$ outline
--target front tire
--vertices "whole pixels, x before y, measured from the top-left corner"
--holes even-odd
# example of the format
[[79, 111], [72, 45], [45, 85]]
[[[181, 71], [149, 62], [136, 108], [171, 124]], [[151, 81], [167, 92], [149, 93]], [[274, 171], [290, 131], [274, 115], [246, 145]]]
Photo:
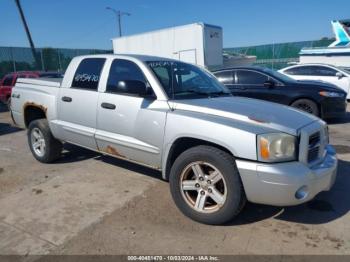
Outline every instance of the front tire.
[[233, 157], [229, 154], [217, 148], [203, 145], [191, 148], [182, 153], [175, 161], [171, 169], [169, 180], [171, 193], [175, 203], [180, 210], [187, 216], [196, 221], [207, 224], [223, 224], [233, 219], [243, 209], [246, 199], [240, 176]]
[[39, 161], [43, 163], [50, 163], [56, 160], [60, 157], [62, 149], [62, 143], [58, 140], [54, 138], [50, 130], [47, 119], [39, 119], [33, 121], [29, 124], [28, 131], [28, 141], [30, 149], [34, 157]]
[[312, 114], [318, 117], [319, 115], [319, 111], [318, 107], [316, 103], [308, 99], [299, 99], [297, 100], [291, 104], [291, 107], [293, 107], [305, 112]]

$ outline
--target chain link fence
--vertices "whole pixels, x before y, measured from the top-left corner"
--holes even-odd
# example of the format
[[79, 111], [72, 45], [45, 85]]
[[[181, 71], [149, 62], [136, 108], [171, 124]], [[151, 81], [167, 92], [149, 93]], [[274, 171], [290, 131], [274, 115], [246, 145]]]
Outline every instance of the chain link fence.
[[[37, 59], [35, 60], [30, 48], [12, 47], [0, 47], [0, 77], [10, 72], [30, 70], [47, 71], [64, 71], [73, 57], [80, 55], [108, 53], [112, 53], [112, 50], [86, 49], [74, 49], [52, 48], [37, 48], [36, 53]], [[316, 41], [310, 41], [294, 42], [278, 44], [272, 44], [246, 47], [226, 48], [223, 51], [230, 54], [237, 54], [257, 57], [255, 64], [274, 69], [279, 69], [284, 67], [293, 62], [298, 62], [300, 50], [304, 47], [320, 47], [327, 46], [335, 40], [333, 39], [324, 38]]]
[[311, 41], [291, 42], [287, 43], [271, 44], [255, 46], [243, 47], [229, 48], [225, 48], [224, 51], [228, 53], [244, 55], [251, 56], [256, 56], [256, 60], [255, 64], [261, 66], [268, 67], [274, 69], [280, 69], [287, 66], [288, 64], [299, 61], [299, 53], [302, 48], [307, 47], [325, 47], [331, 44], [335, 40], [328, 38], [322, 38], [321, 40]]
[[73, 57], [80, 55], [97, 54], [108, 53], [112, 53], [112, 50], [84, 49], [73, 49], [51, 48], [37, 48], [36, 50], [37, 62], [35, 59], [30, 48], [14, 47], [0, 47], [0, 77], [10, 72], [25, 71], [29, 70], [40, 71], [65, 71], [69, 63]]

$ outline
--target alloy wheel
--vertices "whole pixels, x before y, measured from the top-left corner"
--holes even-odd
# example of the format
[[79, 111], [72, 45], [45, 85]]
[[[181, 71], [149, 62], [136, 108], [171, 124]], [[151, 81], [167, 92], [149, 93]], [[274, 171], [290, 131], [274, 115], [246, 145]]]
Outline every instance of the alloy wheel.
[[226, 200], [227, 190], [226, 183], [223, 176], [219, 170], [214, 166], [209, 163], [205, 162], [193, 162], [186, 167], [183, 171], [180, 178], [180, 185], [181, 193], [187, 204], [193, 209], [198, 212], [207, 213], [213, 213], [218, 211], [224, 204]]
[[45, 155], [46, 145], [44, 137], [40, 129], [38, 128], [33, 128], [31, 132], [31, 141], [32, 147], [35, 153], [36, 154], [40, 157], [42, 157]]

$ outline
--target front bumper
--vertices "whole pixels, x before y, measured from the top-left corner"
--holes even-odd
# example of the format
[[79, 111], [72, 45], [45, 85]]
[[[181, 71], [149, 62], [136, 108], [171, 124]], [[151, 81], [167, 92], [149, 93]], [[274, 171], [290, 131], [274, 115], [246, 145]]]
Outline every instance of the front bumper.
[[323, 191], [328, 191], [333, 185], [335, 181], [337, 170], [337, 166], [338, 162], [333, 147], [328, 145], [326, 148], [326, 153], [322, 162], [314, 166], [310, 167], [300, 162], [294, 162], [270, 164], [252, 162], [240, 160], [237, 160], [237, 166], [240, 173], [247, 198], [250, 202], [278, 206], [284, 206], [297, 205], [308, 201], [312, 199], [319, 193]]
[[321, 105], [322, 109], [322, 117], [325, 118], [333, 118], [342, 117], [345, 115], [346, 111], [347, 103], [345, 98], [325, 98]]

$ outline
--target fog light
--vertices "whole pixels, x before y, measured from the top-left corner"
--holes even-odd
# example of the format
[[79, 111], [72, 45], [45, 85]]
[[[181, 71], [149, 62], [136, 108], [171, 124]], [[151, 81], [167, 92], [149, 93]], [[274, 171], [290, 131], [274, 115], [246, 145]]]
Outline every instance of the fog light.
[[295, 197], [299, 200], [305, 199], [308, 195], [309, 191], [308, 192], [308, 188], [307, 186], [303, 186], [297, 190], [295, 194]]

